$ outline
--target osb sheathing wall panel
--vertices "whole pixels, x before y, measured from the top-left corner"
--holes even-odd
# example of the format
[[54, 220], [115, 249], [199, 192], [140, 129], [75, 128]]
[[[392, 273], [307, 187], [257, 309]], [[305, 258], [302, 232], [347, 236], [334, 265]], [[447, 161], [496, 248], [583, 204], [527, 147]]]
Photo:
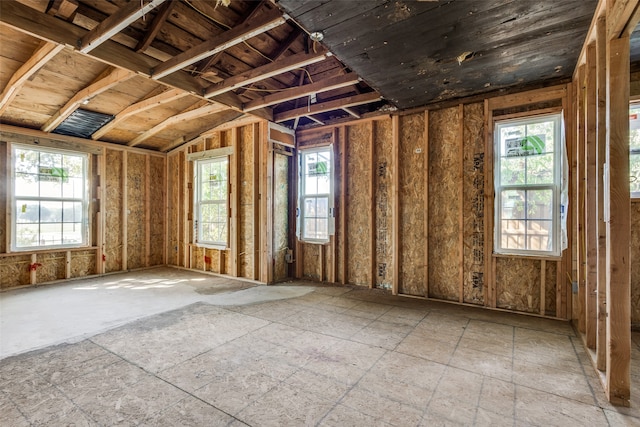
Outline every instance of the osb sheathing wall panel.
[[123, 243], [122, 234], [122, 204], [124, 195], [122, 185], [122, 175], [123, 155], [123, 151], [112, 150], [106, 149], [106, 166], [107, 170], [106, 183], [106, 204], [105, 227], [105, 250], [106, 264], [105, 268], [106, 272], [120, 271], [122, 268], [122, 247]]
[[26, 285], [30, 283], [30, 273], [31, 255], [16, 255], [9, 257], [0, 257], [0, 289], [7, 289], [18, 286]]
[[429, 297], [455, 301], [459, 300], [460, 264], [459, 231], [459, 218], [462, 199], [459, 190], [459, 182], [461, 162], [460, 156], [459, 119], [459, 110], [457, 106], [447, 109], [432, 111], [429, 116], [429, 229]]
[[36, 268], [36, 279], [37, 283], [47, 282], [66, 278], [66, 252], [57, 252], [55, 253], [41, 253], [36, 255], [36, 263], [42, 264]]
[[127, 162], [127, 269], [132, 269], [144, 267], [146, 263], [145, 257], [146, 245], [146, 230], [145, 226], [146, 212], [145, 206], [147, 202], [145, 193], [146, 179], [146, 156], [138, 153], [128, 153]]
[[321, 267], [319, 264], [321, 245], [315, 244], [304, 244], [303, 251], [303, 277], [309, 279], [316, 281], [320, 280], [321, 271]]
[[364, 285], [371, 283], [371, 249], [370, 239], [372, 238], [370, 230], [371, 200], [369, 185], [373, 165], [370, 164], [371, 130], [372, 122], [347, 126], [347, 154], [346, 158], [347, 168], [347, 187], [346, 191], [348, 198], [346, 216], [347, 240], [348, 248], [346, 252], [346, 257], [348, 265], [348, 273], [347, 282], [351, 284]]
[[149, 263], [151, 266], [164, 264], [165, 230], [165, 192], [164, 188], [165, 176], [165, 159], [161, 157], [150, 156], [150, 173], [149, 198], [150, 204], [149, 209], [150, 219], [150, 228]]
[[[399, 121], [400, 131], [399, 162], [397, 170], [399, 174], [399, 210], [400, 214], [399, 229], [400, 233], [399, 262], [399, 292], [407, 295], [425, 296], [424, 287], [425, 262], [424, 215], [425, 198], [424, 183], [424, 158], [426, 147], [424, 138], [425, 132], [425, 115], [421, 113], [400, 117]], [[449, 125], [455, 127], [455, 121]]]
[[180, 202], [180, 196], [182, 189], [182, 177], [180, 173], [181, 168], [182, 152], [167, 157], [168, 167], [168, 201], [169, 199], [167, 221], [168, 219], [168, 255], [167, 260], [168, 264], [178, 266], [182, 265], [181, 249], [182, 245], [181, 239], [181, 212], [182, 206]]
[[556, 294], [557, 272], [557, 262], [553, 261], [547, 261], [546, 264], [545, 274], [546, 272], [545, 281], [546, 288], [545, 291], [545, 314], [550, 315], [554, 315], [556, 312], [556, 300], [557, 302]]
[[496, 285], [497, 299], [496, 301], [497, 307], [511, 310], [534, 313], [539, 312], [540, 304], [541, 261], [521, 258], [496, 258]]
[[631, 204], [631, 229], [630, 252], [631, 278], [631, 305], [632, 325], [640, 327], [640, 201], [633, 201]]
[[374, 127], [374, 140], [376, 156], [376, 166], [375, 170], [377, 184], [375, 193], [376, 217], [376, 262], [378, 272], [376, 282], [376, 287], [390, 288], [393, 275], [392, 219], [392, 185], [391, 174], [394, 167], [392, 160], [392, 124], [391, 119], [376, 121]]
[[6, 212], [7, 200], [6, 200], [9, 182], [8, 175], [10, 169], [7, 164], [7, 150], [6, 143], [0, 140], [0, 168], [5, 172], [0, 177], [0, 253], [5, 253], [7, 249], [6, 247], [7, 231], [7, 216], [8, 212]]
[[88, 276], [96, 273], [96, 251], [92, 249], [75, 252], [73, 253], [71, 259], [71, 276], [72, 278]]
[[483, 305], [484, 301], [484, 175], [485, 168], [484, 139], [484, 103], [477, 103], [463, 106], [463, 133], [464, 177], [463, 232], [464, 302]]
[[[288, 212], [288, 196], [289, 188], [288, 184], [289, 168], [289, 157], [285, 155], [274, 153], [274, 211], [273, 215], [274, 227], [273, 233], [274, 239], [274, 281], [280, 281], [288, 278], [288, 265], [285, 258], [288, 245], [288, 232], [289, 226], [288, 221], [289, 217]], [[249, 226], [247, 230], [246, 240], [250, 242], [252, 235], [252, 230]], [[251, 269], [247, 271], [247, 277], [252, 274], [252, 263], [248, 263]], [[247, 197], [250, 204], [251, 199], [251, 191], [248, 191]], [[253, 213], [249, 211], [249, 222], [251, 222]], [[245, 258], [250, 258], [251, 251]]]
[[[239, 148], [239, 154], [240, 158], [238, 175], [240, 188], [238, 190], [239, 200], [238, 198], [239, 210], [238, 225], [239, 229], [238, 248], [238, 272], [239, 276], [253, 279], [254, 267], [254, 244], [253, 240], [254, 220], [253, 192], [254, 172], [253, 126], [245, 126], [238, 129], [240, 141]], [[284, 182], [286, 186], [286, 175]]]

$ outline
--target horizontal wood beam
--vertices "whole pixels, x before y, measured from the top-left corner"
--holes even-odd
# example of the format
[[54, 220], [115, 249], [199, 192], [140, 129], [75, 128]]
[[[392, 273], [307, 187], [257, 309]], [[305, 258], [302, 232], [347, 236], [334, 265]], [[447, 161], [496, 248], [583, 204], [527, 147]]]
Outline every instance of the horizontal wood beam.
[[49, 42], [42, 42], [42, 44], [38, 47], [30, 58], [12, 75], [0, 96], [0, 115], [3, 113], [18, 93], [21, 87], [25, 84], [27, 80], [48, 62], [52, 58], [64, 48], [64, 45], [59, 45]]
[[82, 37], [79, 43], [79, 50], [83, 53], [88, 53], [120, 31], [167, 0], [150, 0], [148, 3], [132, 1], [113, 14], [109, 16], [97, 26]]
[[324, 112], [360, 105], [371, 103], [378, 101], [383, 98], [378, 94], [373, 92], [343, 98], [316, 104], [274, 114], [274, 121], [278, 123], [304, 116], [308, 116], [312, 114], [318, 114]]
[[357, 119], [361, 119], [361, 115], [351, 108], [347, 107], [343, 107], [342, 110], [346, 112], [352, 116]]
[[273, 8], [262, 16], [256, 19], [251, 22], [243, 23], [225, 32], [186, 51], [181, 53], [153, 68], [151, 71], [152, 78], [158, 79], [168, 75], [196, 62], [206, 58], [274, 28], [284, 23], [286, 19], [277, 8]]
[[174, 7], [178, 2], [174, 1], [170, 1], [163, 4], [159, 10], [150, 27], [146, 32], [143, 38], [137, 43], [135, 50], [137, 52], [144, 52], [151, 44], [159, 32], [161, 27], [165, 23], [171, 12]]
[[142, 112], [174, 101], [189, 95], [190, 94], [179, 89], [169, 89], [161, 93], [133, 104], [123, 110], [116, 115], [113, 120], [108, 123], [98, 130], [92, 135], [92, 139], [97, 140], [103, 136], [117, 125], [129, 117]]
[[314, 94], [337, 89], [353, 85], [361, 81], [356, 73], [349, 73], [344, 75], [333, 77], [306, 85], [285, 89], [283, 91], [258, 98], [249, 102], [244, 105], [243, 111], [248, 112], [261, 108], [300, 98]]
[[205, 91], [204, 96], [208, 98], [228, 92], [243, 86], [273, 77], [286, 72], [322, 61], [327, 58], [327, 53], [323, 52], [321, 53], [303, 53], [295, 54], [237, 75], [226, 79], [219, 83], [209, 86]]
[[131, 147], [138, 145], [144, 141], [164, 130], [179, 123], [199, 118], [205, 116], [223, 111], [228, 109], [227, 107], [220, 104], [207, 104], [207, 105], [191, 110], [186, 111], [168, 118], [129, 142], [127, 145]]
[[640, 4], [640, 0], [616, 0], [615, 2], [608, 0], [607, 3], [607, 29], [608, 39], [616, 39], [626, 35], [630, 35], [637, 25], [640, 18], [638, 11]]
[[108, 68], [91, 84], [76, 94], [59, 110], [52, 116], [42, 128], [41, 131], [49, 132], [53, 130], [70, 115], [85, 101], [106, 91], [120, 83], [129, 79], [135, 75], [132, 72], [118, 68]]

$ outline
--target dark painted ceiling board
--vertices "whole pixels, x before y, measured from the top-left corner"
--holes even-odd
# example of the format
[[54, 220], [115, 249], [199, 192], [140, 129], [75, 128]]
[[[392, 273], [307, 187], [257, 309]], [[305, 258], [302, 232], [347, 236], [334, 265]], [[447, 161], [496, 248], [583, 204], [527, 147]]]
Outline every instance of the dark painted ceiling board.
[[355, 17], [359, 15], [367, 13], [380, 6], [388, 5], [390, 0], [370, 0], [364, 1], [342, 0], [334, 0], [329, 4], [321, 5], [309, 11], [301, 14], [294, 11], [296, 18], [302, 20], [300, 21], [313, 23], [314, 28], [308, 28], [309, 31], [325, 31], [332, 27]]

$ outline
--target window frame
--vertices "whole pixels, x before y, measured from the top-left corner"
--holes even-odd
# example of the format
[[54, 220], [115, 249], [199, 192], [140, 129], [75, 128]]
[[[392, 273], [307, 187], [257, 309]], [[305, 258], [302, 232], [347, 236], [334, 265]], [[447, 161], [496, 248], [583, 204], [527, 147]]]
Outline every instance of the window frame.
[[[230, 156], [225, 154], [223, 155], [216, 155], [204, 158], [194, 159], [194, 193], [193, 202], [194, 222], [193, 220], [194, 235], [193, 239], [196, 246], [201, 247], [224, 250], [229, 248], [230, 224]], [[202, 180], [200, 179], [201, 167], [207, 164], [219, 163], [224, 161], [226, 169], [226, 177], [225, 184], [224, 199], [213, 199], [203, 203], [201, 199], [201, 190]], [[205, 240], [201, 239], [202, 234], [201, 207], [205, 204], [225, 205], [225, 241], [221, 241]]]
[[[639, 163], [640, 161], [640, 148], [632, 151], [631, 146], [629, 148], [630, 168], [629, 172], [631, 175], [631, 158], [637, 156]], [[629, 107], [630, 123], [630, 133], [632, 132], [631, 125], [631, 109], [633, 108], [640, 109], [640, 100], [630, 101]], [[640, 189], [637, 191], [633, 191], [630, 187], [630, 198], [634, 200], [640, 200]], [[640, 112], [634, 114], [640, 114]], [[629, 146], [631, 142], [629, 141]], [[637, 130], [640, 132], [640, 129]], [[638, 176], [637, 179], [640, 179]], [[630, 186], [631, 188], [631, 181]]]
[[[493, 253], [499, 256], [518, 256], [556, 259], [561, 256], [562, 248], [562, 202], [561, 198], [563, 189], [563, 167], [566, 150], [563, 120], [563, 111], [549, 113], [532, 114], [515, 118], [498, 119], [494, 121], [493, 147], [494, 153], [494, 207], [494, 218]], [[502, 184], [501, 164], [502, 154], [501, 147], [500, 130], [505, 127], [536, 124], [548, 121], [554, 121], [554, 136], [553, 183], [541, 184]], [[501, 226], [503, 218], [502, 213], [502, 192], [510, 190], [520, 191], [535, 190], [548, 190], [552, 190], [551, 241], [551, 249], [547, 251], [542, 250], [503, 248]], [[527, 237], [527, 222], [531, 219], [525, 218], [525, 240]]]
[[[8, 198], [10, 206], [10, 232], [9, 247], [11, 252], [17, 253], [47, 251], [60, 249], [64, 250], [89, 247], [90, 243], [89, 231], [90, 219], [90, 166], [91, 158], [89, 153], [85, 152], [45, 146], [35, 146], [17, 143], [9, 143], [8, 147], [10, 159], [10, 184], [8, 188]], [[17, 150], [21, 150], [58, 155], [78, 157], [82, 158], [82, 197], [52, 197], [39, 195], [35, 196], [22, 196], [17, 194], [17, 170], [16, 166]], [[82, 241], [77, 243], [28, 246], [19, 246], [17, 239], [18, 218], [17, 209], [19, 200], [30, 202], [81, 202], [81, 208], [82, 217], [80, 221]], [[40, 228], [43, 223], [40, 217], [37, 223], [40, 235]], [[61, 224], [65, 224], [63, 217]], [[65, 237], [63, 232], [60, 237]], [[40, 160], [37, 167], [40, 168]], [[37, 175], [41, 175], [40, 170]]]
[[[297, 237], [302, 242], [317, 244], [325, 244], [329, 242], [331, 237], [335, 232], [334, 186], [334, 174], [335, 164], [333, 148], [333, 144], [328, 145], [306, 148], [302, 148], [298, 150], [298, 202], [296, 214], [297, 218]], [[306, 185], [305, 162], [305, 156], [312, 154], [323, 153], [325, 152], [329, 153], [329, 170], [328, 174], [329, 180], [329, 193], [325, 193], [309, 195], [303, 194]], [[305, 220], [304, 209], [305, 201], [310, 198], [319, 198], [321, 197], [327, 197], [328, 201], [327, 220], [327, 235], [326, 239], [305, 237]]]

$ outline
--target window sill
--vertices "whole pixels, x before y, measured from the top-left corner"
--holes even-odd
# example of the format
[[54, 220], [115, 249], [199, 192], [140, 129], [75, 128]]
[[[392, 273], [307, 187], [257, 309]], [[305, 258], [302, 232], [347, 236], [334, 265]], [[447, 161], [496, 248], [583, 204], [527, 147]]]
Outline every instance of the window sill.
[[494, 253], [493, 253], [492, 256], [494, 258], [511, 258], [522, 259], [535, 260], [556, 261], [560, 261], [564, 258], [561, 256], [549, 255], [533, 254], [529, 255], [521, 254]]
[[72, 247], [58, 247], [54, 248], [32, 249], [26, 248], [28, 249], [13, 250], [9, 252], [0, 254], [0, 257], [12, 256], [34, 254], [45, 254], [63, 252], [75, 252], [87, 250], [94, 250], [98, 249], [98, 246], [74, 246]]
[[328, 245], [330, 244], [330, 240], [311, 240], [303, 239], [299, 239], [297, 240], [301, 243], [307, 244], [322, 245], [320, 246]]
[[197, 243], [193, 244], [189, 245], [192, 246], [200, 248], [211, 249], [218, 250], [222, 251], [230, 249], [227, 245], [204, 244], [201, 243]]

